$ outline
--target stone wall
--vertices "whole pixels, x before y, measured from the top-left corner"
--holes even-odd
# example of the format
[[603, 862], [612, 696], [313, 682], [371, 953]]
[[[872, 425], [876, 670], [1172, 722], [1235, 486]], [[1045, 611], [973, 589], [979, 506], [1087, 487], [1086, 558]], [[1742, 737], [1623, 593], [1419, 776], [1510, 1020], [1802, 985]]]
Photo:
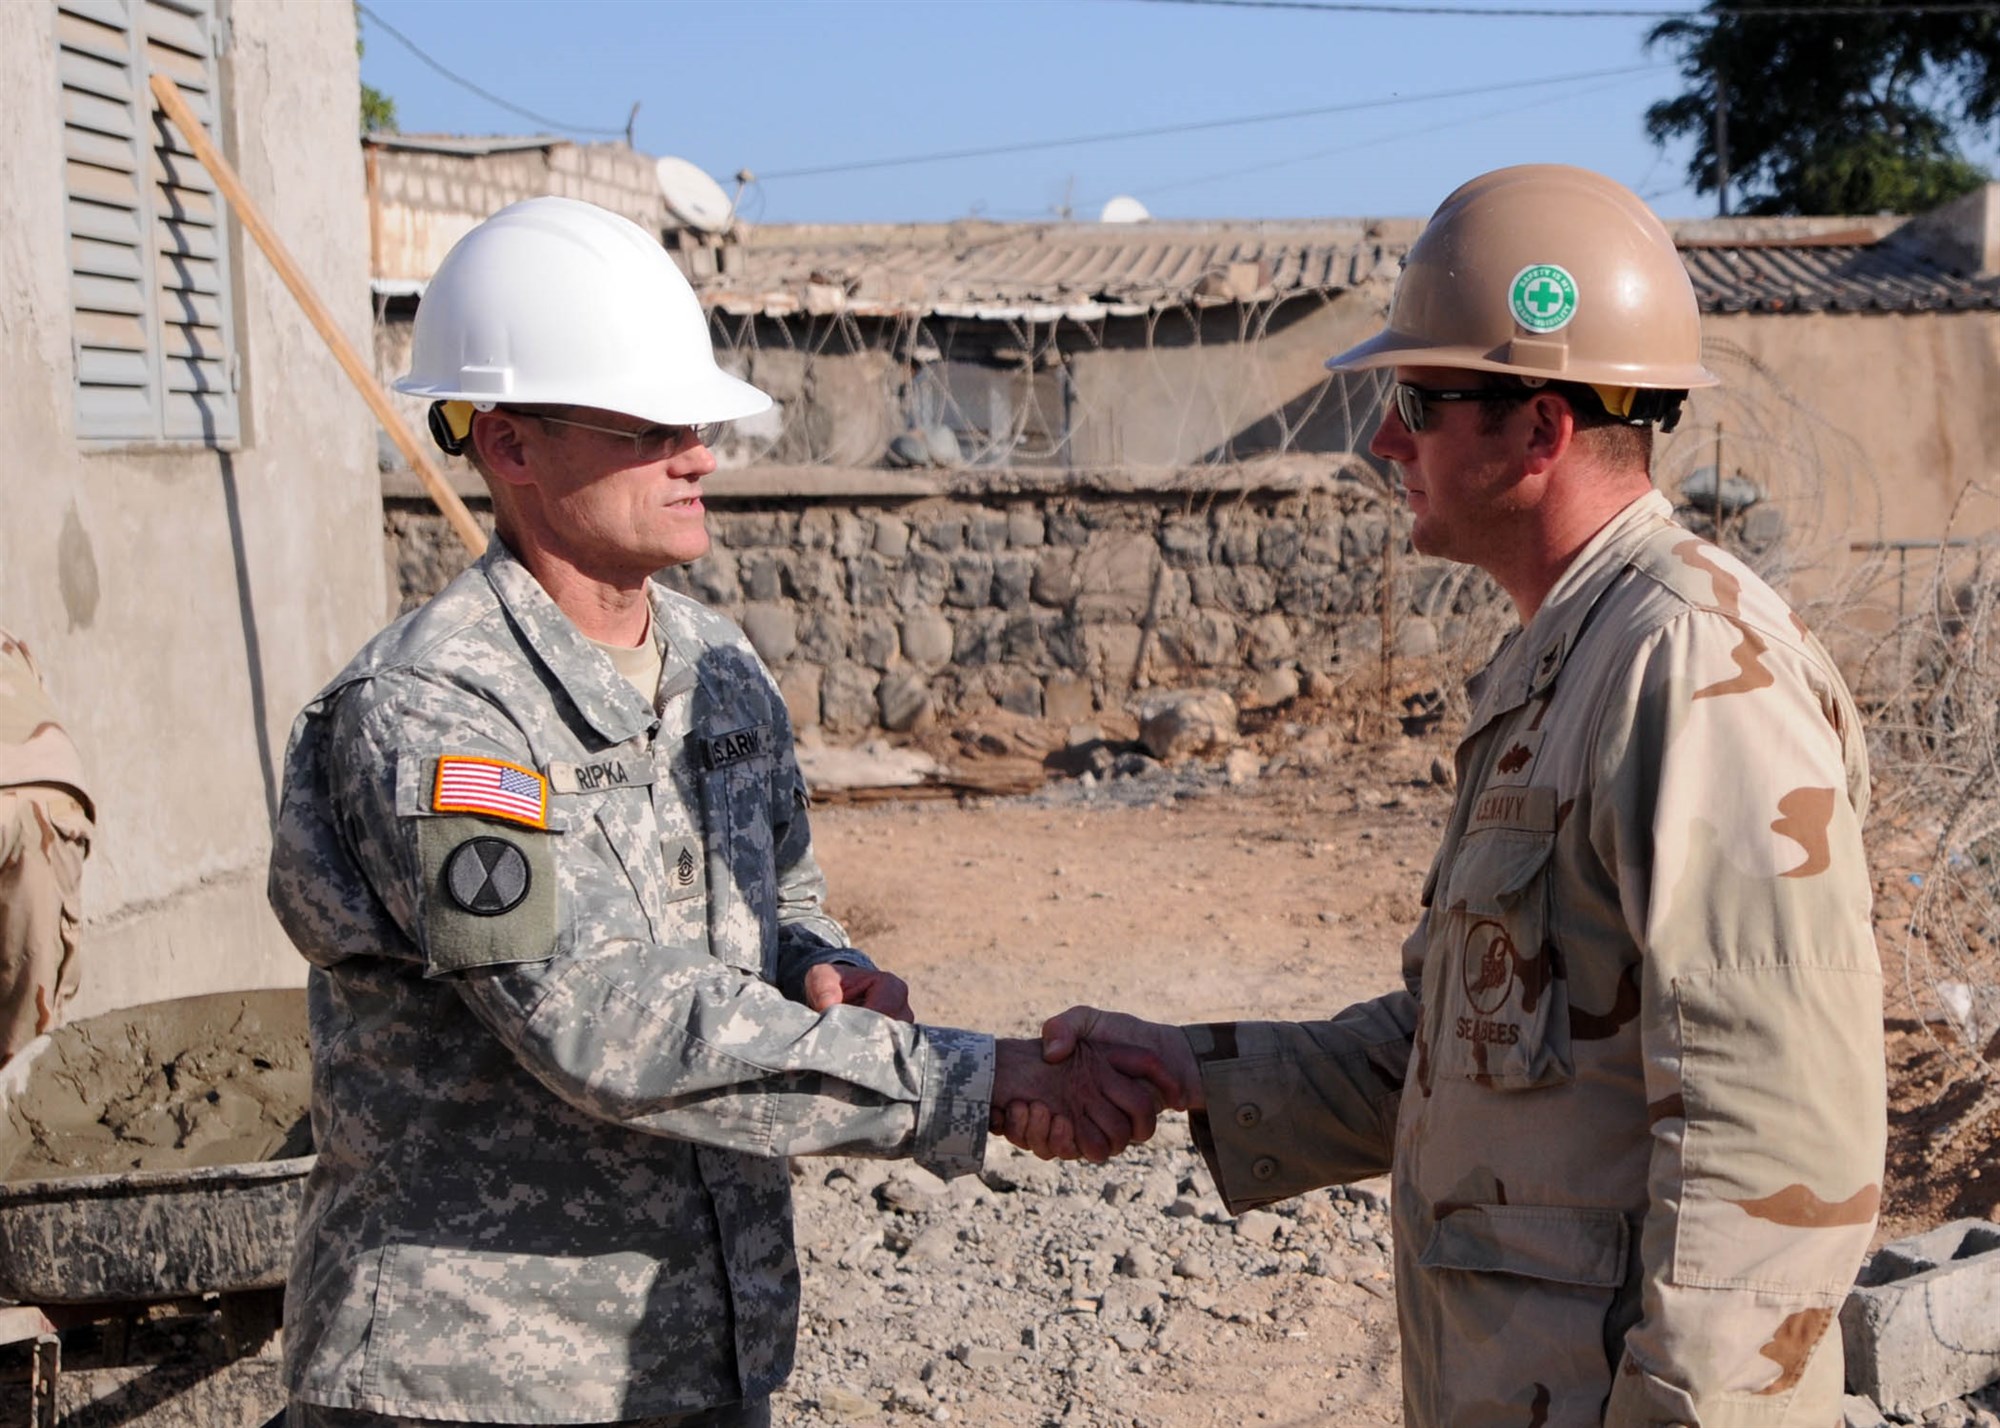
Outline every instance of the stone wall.
[[[711, 554], [665, 580], [739, 620], [778, 678], [796, 723], [842, 737], [880, 728], [899, 730], [995, 704], [1023, 714], [1073, 721], [1124, 703], [1137, 687], [1213, 684], [1242, 693], [1251, 706], [1281, 702], [1318, 674], [1338, 681], [1379, 678], [1386, 540], [1396, 575], [1389, 636], [1400, 658], [1419, 662], [1466, 638], [1461, 607], [1487, 598], [1451, 567], [1411, 556], [1401, 515], [1392, 516], [1373, 484], [1355, 475], [1270, 483], [1204, 471], [1205, 490], [1025, 489], [951, 492], [914, 499], [767, 497], [710, 501]], [[421, 601], [463, 563], [441, 520], [414, 501], [391, 500], [386, 527], [404, 609]]]

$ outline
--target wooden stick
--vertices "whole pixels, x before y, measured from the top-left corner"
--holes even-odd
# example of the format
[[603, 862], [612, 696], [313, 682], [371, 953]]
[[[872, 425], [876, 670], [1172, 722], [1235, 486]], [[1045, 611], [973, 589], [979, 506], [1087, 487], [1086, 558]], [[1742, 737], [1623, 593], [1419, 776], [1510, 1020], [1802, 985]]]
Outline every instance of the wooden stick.
[[381, 425], [391, 437], [469, 552], [476, 557], [485, 551], [488, 539], [409, 429], [370, 369], [365, 365], [245, 189], [238, 175], [215, 147], [172, 78], [157, 73], [150, 77], [150, 87], [161, 109], [212, 177]]

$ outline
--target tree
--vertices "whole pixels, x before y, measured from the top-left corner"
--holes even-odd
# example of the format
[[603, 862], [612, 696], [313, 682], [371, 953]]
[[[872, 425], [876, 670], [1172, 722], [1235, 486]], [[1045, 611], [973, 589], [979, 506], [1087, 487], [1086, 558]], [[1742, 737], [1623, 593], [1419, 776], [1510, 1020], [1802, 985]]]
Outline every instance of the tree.
[[[1936, 206], [1982, 185], [1989, 176], [1960, 150], [1959, 137], [1969, 129], [2000, 125], [2000, 15], [1993, 11], [1854, 14], [1855, 0], [1710, 0], [1704, 12], [1658, 24], [1646, 43], [1675, 50], [1687, 90], [1648, 109], [1647, 132], [1658, 146], [1690, 137], [1696, 146], [1687, 171], [1698, 192], [1719, 193], [1718, 151], [1726, 159], [1726, 183], [1743, 198], [1739, 210], [1755, 214], [1910, 213]], [[1802, 5], [1829, 10], [1825, 15], [1758, 15], [1775, 6], [1794, 12]]]
[[[379, 132], [394, 133], [399, 130], [394, 99], [364, 81], [360, 86], [360, 115], [361, 129], [364, 134]], [[356, 51], [358, 59], [365, 53], [365, 46], [360, 34], [360, 18], [358, 4], [356, 10]]]

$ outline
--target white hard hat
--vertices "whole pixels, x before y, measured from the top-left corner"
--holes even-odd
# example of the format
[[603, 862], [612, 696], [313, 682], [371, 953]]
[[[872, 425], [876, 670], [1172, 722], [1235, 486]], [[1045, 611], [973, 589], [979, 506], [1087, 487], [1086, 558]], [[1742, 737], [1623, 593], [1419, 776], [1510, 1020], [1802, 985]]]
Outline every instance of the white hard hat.
[[452, 247], [426, 288], [415, 318], [411, 370], [393, 384], [398, 391], [440, 402], [555, 404], [599, 408], [667, 426], [730, 421], [771, 407], [769, 395], [717, 368], [704, 311], [686, 279], [658, 240], [624, 217], [588, 203], [561, 197], [539, 197], [512, 204], [476, 226]]

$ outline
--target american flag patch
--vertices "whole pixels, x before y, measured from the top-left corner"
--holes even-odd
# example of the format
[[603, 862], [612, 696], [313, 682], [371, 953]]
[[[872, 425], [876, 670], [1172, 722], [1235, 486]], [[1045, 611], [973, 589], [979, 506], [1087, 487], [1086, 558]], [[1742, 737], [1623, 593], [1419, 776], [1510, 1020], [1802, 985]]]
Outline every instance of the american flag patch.
[[443, 756], [437, 761], [432, 810], [482, 814], [537, 828], [546, 827], [547, 787], [545, 779], [534, 771], [502, 760], [467, 756]]

